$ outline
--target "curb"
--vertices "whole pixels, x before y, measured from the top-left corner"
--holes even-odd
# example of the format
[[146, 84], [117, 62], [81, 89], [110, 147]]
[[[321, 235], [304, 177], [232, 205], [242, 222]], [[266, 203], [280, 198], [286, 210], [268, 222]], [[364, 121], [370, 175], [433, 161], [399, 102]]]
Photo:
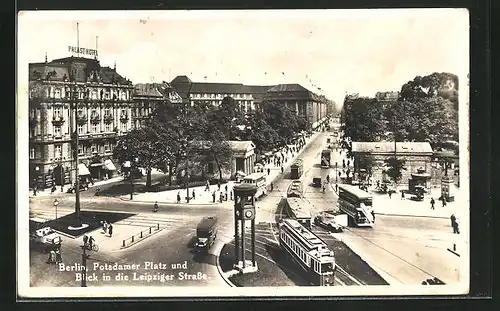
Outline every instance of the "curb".
[[217, 258], [216, 264], [218, 272], [226, 283], [231, 287], [238, 287], [232, 283], [226, 276], [225, 274], [221, 269], [221, 267], [219, 263], [220, 255], [220, 253], [225, 245], [227, 244], [225, 242], [224, 245], [220, 250], [218, 255]]
[[382, 213], [381, 213], [375, 212], [376, 215], [394, 216], [403, 217], [414, 217], [425, 218], [444, 219], [449, 219], [449, 217], [441, 216], [424, 215], [420, 215], [402, 214]]
[[[183, 207], [194, 206], [218, 206], [224, 204], [224, 202], [231, 202], [229, 201], [223, 201], [223, 203], [218, 202], [214, 203], [178, 203], [174, 202], [156, 201], [149, 201], [135, 200], [125, 199], [121, 197], [120, 196], [119, 200], [128, 202], [132, 203], [143, 204], [152, 204], [155, 202], [168, 206], [179, 206]], [[114, 198], [112, 199], [118, 200], [118, 198]]]
[[126, 249], [143, 241], [149, 237], [150, 237], [162, 231], [165, 228], [160, 228], [159, 230], [155, 230], [155, 231], [139, 240], [136, 241], [130, 244], [125, 246], [126, 247], [120, 247], [120, 250]]

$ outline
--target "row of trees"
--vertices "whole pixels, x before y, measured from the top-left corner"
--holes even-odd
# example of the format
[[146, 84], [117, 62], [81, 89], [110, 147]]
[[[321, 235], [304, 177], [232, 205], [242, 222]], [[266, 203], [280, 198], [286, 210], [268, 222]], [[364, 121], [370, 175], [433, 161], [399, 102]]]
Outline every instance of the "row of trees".
[[232, 97], [225, 97], [220, 106], [214, 106], [207, 103], [202, 103], [192, 106], [185, 106], [167, 103], [158, 106], [142, 127], [131, 131], [118, 142], [114, 150], [114, 157], [121, 163], [129, 161], [134, 165], [144, 168], [147, 173], [147, 187], [151, 187], [151, 169], [157, 169], [168, 174], [171, 185], [173, 176], [181, 177], [185, 174], [192, 175], [203, 174], [203, 169], [207, 163], [215, 163], [221, 180], [224, 170], [230, 169], [232, 154], [230, 140], [250, 140], [254, 142], [258, 151], [262, 152], [285, 145], [293, 139], [295, 133], [302, 131], [306, 128], [306, 121], [284, 106], [269, 101], [262, 104], [262, 109], [245, 113]]
[[[375, 98], [356, 98], [346, 97], [341, 114], [342, 126], [345, 136], [349, 137], [354, 141], [380, 141], [385, 140], [410, 141], [428, 141], [434, 149], [447, 140], [458, 141], [458, 76], [448, 73], [434, 73], [424, 77], [418, 76], [403, 85], [398, 98], [393, 101], [380, 101]], [[350, 145], [346, 141], [343, 146], [350, 150]]]

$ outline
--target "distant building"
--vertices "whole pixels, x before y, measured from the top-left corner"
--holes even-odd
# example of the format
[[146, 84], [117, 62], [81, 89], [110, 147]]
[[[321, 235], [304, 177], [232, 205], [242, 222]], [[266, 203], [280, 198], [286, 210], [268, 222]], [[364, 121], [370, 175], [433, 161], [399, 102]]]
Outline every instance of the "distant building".
[[165, 82], [160, 83], [141, 83], [135, 84], [133, 98], [134, 102], [134, 106], [132, 109], [132, 124], [133, 128], [138, 128], [142, 126], [144, 122], [150, 115], [158, 105], [164, 104], [168, 102], [174, 104], [182, 104], [182, 97], [175, 91], [171, 85]]
[[363, 168], [359, 165], [365, 160], [362, 158], [371, 158], [373, 162], [372, 173], [373, 180], [381, 180], [388, 179], [384, 173], [385, 165], [384, 160], [388, 159], [395, 156], [399, 159], [405, 160], [405, 168], [402, 172], [402, 176], [401, 183], [407, 183], [411, 175], [421, 168], [430, 174], [432, 170], [433, 151], [431, 145], [427, 142], [396, 142], [396, 154], [394, 151], [394, 142], [352, 142], [352, 152], [354, 159], [354, 174], [359, 173], [359, 170]]
[[375, 99], [377, 99], [379, 101], [395, 101], [399, 98], [399, 94], [401, 94], [397, 91], [388, 91], [386, 92], [377, 92], [375, 95]]
[[309, 124], [310, 128], [315, 129], [321, 125], [326, 121], [327, 113], [327, 109], [330, 102], [325, 97], [319, 96], [298, 84], [280, 84], [268, 90], [264, 97], [267, 100], [283, 104], [301, 116], [305, 117]]
[[187, 76], [178, 76], [171, 81], [171, 84], [177, 92], [182, 98], [184, 104], [194, 105], [198, 102], [205, 102], [215, 105], [220, 105], [225, 97], [232, 97], [242, 108], [246, 112], [258, 109], [263, 101], [272, 101], [284, 104], [298, 114], [304, 116], [308, 121], [310, 127], [314, 129], [323, 124], [330, 108], [331, 111], [332, 102], [326, 99], [326, 97], [318, 95], [297, 84], [284, 84], [268, 86], [246, 85], [235, 83], [218, 83], [196, 82], [191, 81]]

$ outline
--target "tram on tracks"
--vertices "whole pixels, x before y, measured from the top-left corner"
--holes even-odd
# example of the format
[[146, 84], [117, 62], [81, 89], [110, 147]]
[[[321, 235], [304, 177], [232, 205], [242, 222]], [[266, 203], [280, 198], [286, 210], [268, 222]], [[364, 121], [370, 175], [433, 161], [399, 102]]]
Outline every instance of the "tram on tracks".
[[360, 189], [356, 186], [350, 185], [339, 185], [338, 188], [339, 192], [338, 205], [339, 210], [348, 215], [348, 225], [355, 225], [361, 227], [373, 227], [375, 220], [372, 204], [373, 204], [372, 196], [367, 192]]
[[302, 182], [298, 180], [295, 180], [291, 182], [287, 190], [287, 198], [294, 197], [298, 197], [298, 198], [302, 197], [303, 193], [303, 187]]
[[291, 219], [283, 219], [278, 223], [279, 233], [279, 241], [281, 246], [289, 253], [292, 258], [306, 273], [309, 279], [314, 285], [325, 286], [334, 286], [334, 278], [336, 267], [334, 253], [328, 247], [328, 245], [312, 232], [300, 224], [297, 220]]
[[296, 159], [294, 163], [291, 165], [291, 169], [290, 178], [293, 179], [298, 179], [302, 176], [303, 172], [303, 160], [301, 159]]

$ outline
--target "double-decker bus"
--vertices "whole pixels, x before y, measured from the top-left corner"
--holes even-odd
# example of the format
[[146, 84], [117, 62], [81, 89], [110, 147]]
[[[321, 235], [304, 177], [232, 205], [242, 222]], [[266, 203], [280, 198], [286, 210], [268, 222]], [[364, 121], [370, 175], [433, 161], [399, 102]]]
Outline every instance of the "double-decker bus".
[[297, 220], [300, 224], [309, 229], [311, 228], [312, 216], [313, 207], [306, 199], [302, 198], [292, 197], [288, 197], [286, 200], [285, 211], [287, 215], [291, 218]]
[[266, 176], [264, 173], [253, 173], [249, 175], [248, 175], [243, 179], [243, 183], [251, 184], [256, 186], [257, 187], [257, 191], [254, 198], [258, 198], [263, 195], [267, 193], [267, 189]]
[[279, 231], [279, 241], [281, 246], [289, 253], [291, 257], [305, 272], [310, 280], [314, 285], [325, 286], [333, 286], [336, 267], [334, 253], [328, 247], [328, 245], [312, 232], [303, 226], [298, 221], [291, 219], [282, 219], [278, 225]]
[[287, 197], [302, 197], [303, 191], [303, 187], [302, 182], [298, 180], [295, 180], [291, 182], [287, 190]]
[[348, 223], [358, 226], [367, 226], [372, 227], [375, 220], [373, 214], [372, 197], [369, 193], [362, 190], [355, 186], [349, 185], [340, 185], [338, 188], [339, 191], [338, 206], [340, 210], [348, 215]]
[[322, 151], [321, 156], [321, 168], [330, 168], [331, 155], [331, 151], [330, 149], [326, 149]]
[[293, 179], [299, 179], [301, 176], [303, 172], [303, 160], [301, 159], [297, 159], [291, 166], [291, 174], [290, 178]]

